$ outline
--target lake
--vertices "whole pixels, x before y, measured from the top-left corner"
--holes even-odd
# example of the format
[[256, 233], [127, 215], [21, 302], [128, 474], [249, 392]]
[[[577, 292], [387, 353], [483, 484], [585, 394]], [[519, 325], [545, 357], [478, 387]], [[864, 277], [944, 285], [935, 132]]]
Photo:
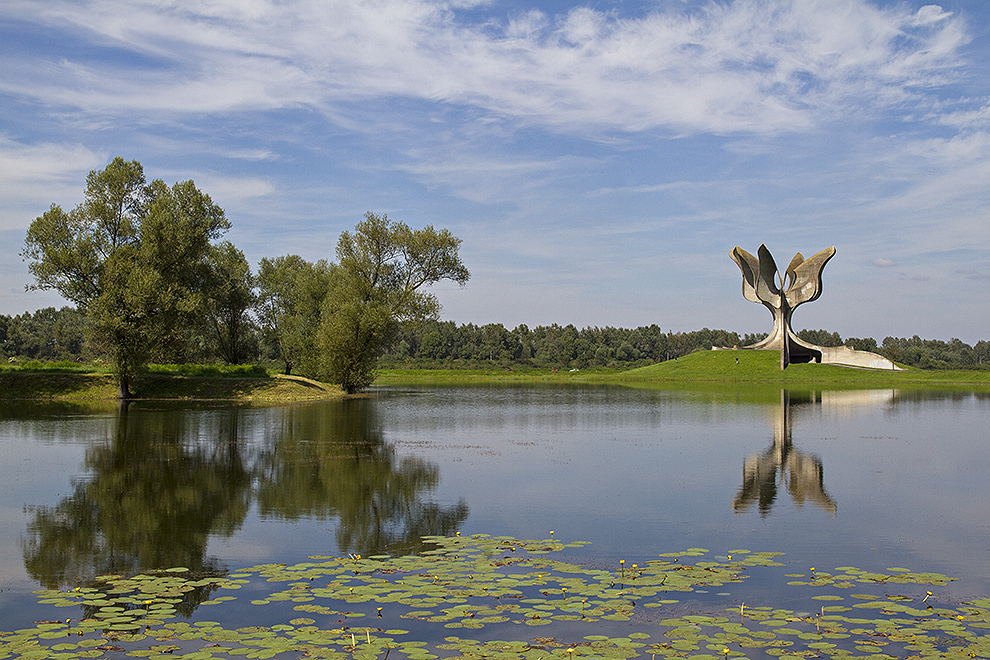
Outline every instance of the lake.
[[[702, 547], [724, 562], [733, 550], [778, 551], [788, 574], [809, 575], [847, 565], [870, 571], [899, 567], [959, 578], [943, 586], [911, 585], [907, 597], [949, 604], [990, 595], [990, 396], [983, 393], [881, 390], [859, 391], [786, 391], [767, 387], [656, 389], [598, 386], [487, 385], [470, 387], [413, 386], [376, 389], [365, 398], [268, 408], [136, 403], [125, 412], [20, 403], [2, 403], [0, 425], [0, 631], [25, 628], [37, 621], [67, 618], [31, 592], [91, 585], [95, 576], [179, 567], [204, 575], [226, 575], [250, 565], [305, 562], [309, 556], [408, 554], [430, 549], [423, 535], [476, 535], [591, 542], [565, 551], [566, 560], [593, 566], [642, 565], [662, 554]], [[755, 579], [728, 589], [698, 589], [689, 602], [698, 611], [744, 602], [788, 603], [793, 596], [771, 579]], [[233, 602], [222, 614], [218, 608], [190, 611], [189, 620], [257, 619]]]

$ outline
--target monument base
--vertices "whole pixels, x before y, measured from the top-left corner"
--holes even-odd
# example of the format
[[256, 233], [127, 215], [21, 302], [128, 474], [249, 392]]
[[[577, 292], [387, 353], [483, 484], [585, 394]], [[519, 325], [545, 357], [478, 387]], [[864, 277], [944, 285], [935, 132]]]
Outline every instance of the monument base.
[[[898, 371], [903, 369], [881, 355], [872, 352], [853, 349], [847, 346], [831, 347], [822, 347], [799, 340], [791, 341], [789, 348], [789, 358], [786, 363], [817, 363], [878, 370]], [[754, 350], [781, 351], [781, 346], [766, 345], [762, 342], [754, 345], [735, 348], [723, 347], [713, 347], [713, 350]]]

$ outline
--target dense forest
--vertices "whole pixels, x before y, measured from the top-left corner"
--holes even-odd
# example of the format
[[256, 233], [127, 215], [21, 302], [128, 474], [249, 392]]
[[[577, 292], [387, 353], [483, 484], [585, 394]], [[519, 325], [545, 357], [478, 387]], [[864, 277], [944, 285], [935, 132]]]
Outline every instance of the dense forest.
[[[390, 368], [457, 368], [542, 369], [629, 368], [663, 361], [715, 346], [744, 346], [762, 340], [766, 334], [746, 334], [706, 328], [690, 332], [666, 332], [656, 325], [631, 329], [610, 327], [538, 326], [531, 329], [524, 324], [510, 330], [499, 324], [477, 325], [431, 320], [423, 322], [400, 324], [397, 336], [384, 350], [378, 365]], [[93, 342], [91, 323], [86, 315], [69, 306], [58, 309], [50, 307], [14, 316], [0, 315], [0, 354], [11, 363], [33, 360], [50, 362], [65, 361], [91, 363], [101, 358]], [[979, 368], [990, 364], [990, 341], [980, 341], [973, 347], [957, 339], [939, 340], [887, 337], [878, 345], [874, 339], [842, 338], [838, 333], [821, 330], [803, 330], [798, 333], [801, 338], [822, 346], [848, 345], [856, 349], [873, 351], [898, 362], [926, 369]], [[242, 324], [239, 353], [232, 355], [224, 350], [218, 330], [208, 321], [187, 327], [180, 343], [169, 347], [168, 355], [152, 355], [152, 361], [171, 359], [189, 363], [254, 363], [279, 371], [285, 368], [275, 333], [249, 315]]]

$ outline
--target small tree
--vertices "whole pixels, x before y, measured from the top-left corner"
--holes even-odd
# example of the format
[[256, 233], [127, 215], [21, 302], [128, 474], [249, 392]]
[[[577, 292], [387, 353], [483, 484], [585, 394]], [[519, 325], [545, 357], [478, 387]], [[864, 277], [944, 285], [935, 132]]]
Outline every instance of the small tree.
[[258, 289], [256, 309], [260, 323], [271, 341], [278, 347], [279, 355], [284, 362], [286, 374], [291, 374], [295, 368], [312, 375], [319, 369], [315, 365], [318, 359], [315, 335], [315, 329], [320, 323], [324, 302], [334, 278], [335, 268], [323, 260], [313, 263], [307, 262], [297, 255], [289, 255], [271, 259], [265, 258], [260, 261], [256, 282]]
[[209, 322], [215, 335], [220, 356], [227, 364], [239, 364], [245, 359], [251, 324], [249, 313], [255, 302], [254, 279], [249, 265], [242, 252], [227, 240], [212, 247], [208, 255], [209, 273], [209, 291], [208, 302]]
[[353, 232], [343, 232], [337, 244], [338, 276], [324, 303], [324, 311], [318, 331], [318, 343], [323, 361], [320, 376], [341, 385], [345, 392], [352, 393], [370, 385], [374, 379], [374, 369], [383, 350], [394, 340], [400, 322], [439, 318], [440, 304], [436, 297], [420, 289], [442, 280], [452, 280], [463, 286], [471, 276], [457, 254], [461, 241], [446, 230], [436, 230], [431, 226], [412, 231], [405, 223], [390, 221], [385, 214], [377, 215], [369, 211]]

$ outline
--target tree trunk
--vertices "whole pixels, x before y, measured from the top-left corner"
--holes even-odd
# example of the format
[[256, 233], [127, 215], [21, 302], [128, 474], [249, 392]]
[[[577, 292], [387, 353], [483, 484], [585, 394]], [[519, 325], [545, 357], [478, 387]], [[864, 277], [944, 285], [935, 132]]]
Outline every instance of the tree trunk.
[[129, 389], [129, 376], [125, 374], [118, 374], [118, 388], [119, 386], [118, 397], [119, 400], [128, 400], [132, 398], [132, 394]]

